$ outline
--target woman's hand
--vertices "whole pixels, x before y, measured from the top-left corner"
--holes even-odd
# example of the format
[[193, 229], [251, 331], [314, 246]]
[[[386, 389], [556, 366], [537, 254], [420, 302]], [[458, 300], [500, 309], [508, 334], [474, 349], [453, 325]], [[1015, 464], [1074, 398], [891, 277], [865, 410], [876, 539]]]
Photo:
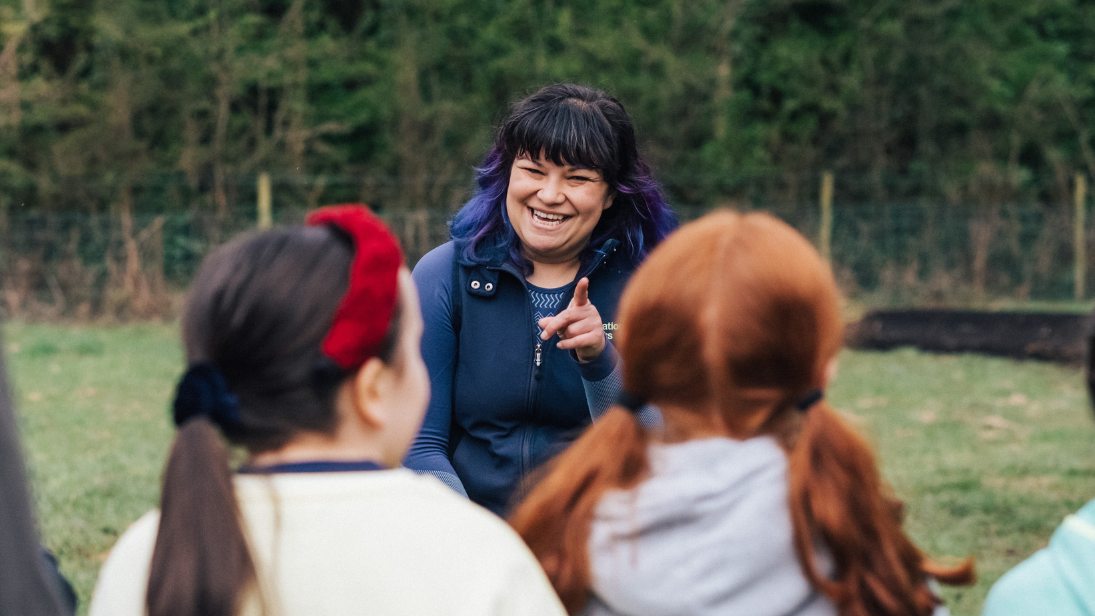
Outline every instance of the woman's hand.
[[544, 341], [557, 334], [560, 340], [556, 347], [562, 349], [573, 349], [580, 361], [585, 362], [593, 360], [605, 349], [606, 343], [601, 317], [597, 309], [589, 302], [588, 293], [589, 280], [583, 277], [576, 285], [573, 298], [566, 309], [553, 317], [547, 317], [539, 321], [539, 325], [543, 330], [541, 337]]

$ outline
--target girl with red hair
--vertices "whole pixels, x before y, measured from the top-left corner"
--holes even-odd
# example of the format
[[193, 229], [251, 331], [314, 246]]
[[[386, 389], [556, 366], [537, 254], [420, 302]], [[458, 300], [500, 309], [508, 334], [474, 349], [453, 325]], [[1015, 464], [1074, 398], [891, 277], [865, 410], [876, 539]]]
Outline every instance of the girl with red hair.
[[[889, 496], [868, 444], [824, 400], [823, 391], [833, 372], [843, 333], [838, 293], [831, 271], [806, 239], [772, 215], [723, 211], [687, 225], [656, 248], [634, 275], [621, 300], [618, 345], [622, 359], [625, 393], [618, 404], [557, 459], [510, 519], [545, 569], [568, 610], [590, 615], [629, 614], [872, 615], [931, 615], [942, 603], [928, 585], [932, 577], [946, 583], [969, 583], [974, 575], [971, 561], [949, 568], [928, 561], [901, 529], [899, 508]], [[644, 430], [632, 409], [655, 404], [664, 414], [664, 429]]]

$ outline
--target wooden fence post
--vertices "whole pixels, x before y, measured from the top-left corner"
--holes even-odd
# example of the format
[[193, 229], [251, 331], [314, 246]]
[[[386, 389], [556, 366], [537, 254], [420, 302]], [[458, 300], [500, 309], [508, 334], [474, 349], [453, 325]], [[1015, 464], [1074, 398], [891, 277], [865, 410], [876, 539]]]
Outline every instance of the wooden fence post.
[[834, 177], [832, 171], [825, 171], [822, 175], [822, 180], [820, 196], [820, 219], [818, 245], [820, 254], [827, 263], [831, 263], [831, 242], [833, 219], [833, 211], [832, 206]]
[[266, 172], [259, 173], [257, 184], [257, 225], [259, 229], [269, 229], [272, 225], [272, 197], [271, 180], [270, 175]]
[[1085, 206], [1087, 185], [1086, 176], [1082, 173], [1077, 173], [1075, 177], [1074, 208], [1075, 206], [1074, 225], [1074, 297], [1076, 301], [1082, 301], [1085, 296], [1086, 266], [1086, 259], [1087, 258], [1085, 224], [1086, 210]]

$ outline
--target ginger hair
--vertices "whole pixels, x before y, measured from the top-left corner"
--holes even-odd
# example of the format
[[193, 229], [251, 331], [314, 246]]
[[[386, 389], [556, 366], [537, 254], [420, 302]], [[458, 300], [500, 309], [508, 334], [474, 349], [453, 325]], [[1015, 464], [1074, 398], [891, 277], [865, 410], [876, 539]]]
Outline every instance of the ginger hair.
[[[823, 400], [803, 412], [794, 405], [806, 392], [825, 386], [827, 368], [842, 346], [843, 328], [838, 290], [831, 271], [810, 243], [790, 226], [769, 214], [719, 211], [683, 227], [655, 249], [632, 278], [620, 302], [618, 343], [627, 392], [674, 411], [664, 416], [670, 426], [676, 413], [716, 413], [733, 438], [743, 439], [763, 435], [774, 436], [788, 456], [788, 498], [796, 553], [805, 577], [846, 616], [925, 616], [940, 602], [927, 586], [928, 575], [948, 584], [971, 584], [974, 576], [971, 558], [951, 568], [928, 560], [901, 529], [900, 503], [890, 496], [868, 443]], [[575, 613], [587, 603], [591, 586], [588, 542], [596, 505], [607, 490], [634, 488], [649, 474], [647, 447], [651, 436], [630, 412], [615, 406], [551, 464], [541, 480], [515, 511], [510, 522], [538, 558], [568, 610]], [[815, 551], [822, 544], [834, 563], [831, 575], [816, 569]]]

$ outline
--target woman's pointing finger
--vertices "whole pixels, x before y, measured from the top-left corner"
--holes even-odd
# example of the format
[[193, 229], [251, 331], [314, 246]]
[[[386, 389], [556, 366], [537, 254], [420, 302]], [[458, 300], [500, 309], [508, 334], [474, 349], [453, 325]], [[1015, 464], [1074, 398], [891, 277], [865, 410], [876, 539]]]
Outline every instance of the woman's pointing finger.
[[589, 303], [588, 294], [588, 290], [589, 282], [588, 278], [584, 277], [578, 281], [574, 294], [574, 306], [578, 307], [583, 306]]

